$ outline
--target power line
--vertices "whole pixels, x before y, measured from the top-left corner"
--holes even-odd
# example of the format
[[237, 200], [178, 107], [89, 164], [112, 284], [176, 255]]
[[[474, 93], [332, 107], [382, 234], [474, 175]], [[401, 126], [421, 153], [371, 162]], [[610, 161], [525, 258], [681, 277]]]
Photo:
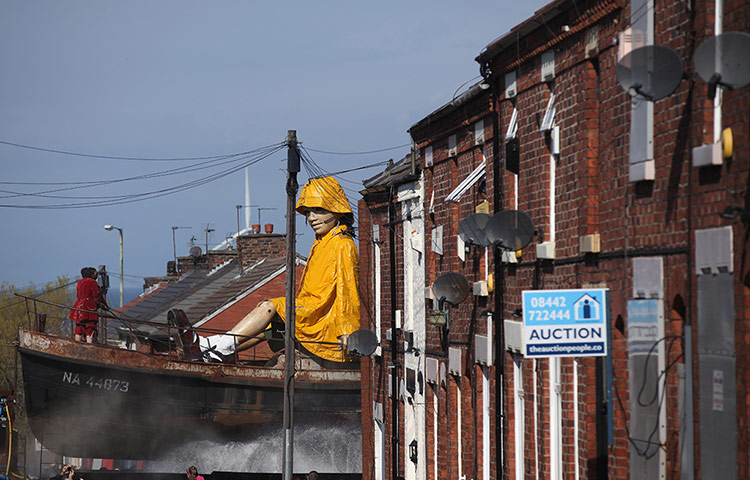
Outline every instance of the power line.
[[[284, 148], [282, 144], [250, 160], [215, 173], [174, 186], [141, 193], [107, 197], [97, 196], [98, 201], [78, 202], [65, 203], [41, 205], [17, 204], [0, 204], [0, 207], [5, 208], [46, 209], [58, 209], [87, 208], [116, 205], [136, 202], [160, 197], [180, 192], [200, 186], [230, 175], [247, 167], [257, 163]], [[44, 198], [43, 195], [28, 194], [27, 196]], [[248, 156], [237, 160], [247, 160]], [[159, 174], [154, 176], [165, 176]]]
[[308, 148], [306, 150], [317, 153], [336, 155], [363, 155], [367, 154], [380, 153], [388, 151], [394, 150], [411, 146], [411, 144], [405, 144], [403, 145], [395, 146], [382, 149], [369, 151], [351, 152], [335, 152], [331, 151], [319, 150]]
[[[349, 181], [324, 170], [323, 168], [319, 166], [309, 154], [306, 149], [302, 148], [300, 157], [303, 165], [308, 173], [308, 177], [311, 178], [331, 176], [339, 180], [348, 182]], [[358, 218], [357, 203], [350, 202], [353, 215]], [[346, 188], [341, 184], [342, 189], [352, 195], [357, 195], [358, 191]], [[325, 184], [322, 188], [328, 188]], [[328, 192], [333, 195], [335, 192]]]
[[[22, 196], [34, 196], [48, 198], [67, 198], [71, 199], [104, 198], [118, 198], [98, 195], [94, 197], [80, 197], [50, 196], [46, 194], [106, 185], [138, 180], [144, 180], [193, 172], [207, 169], [244, 160], [250, 158], [251, 154], [243, 155], [238, 158], [235, 155], [231, 160], [223, 159], [213, 160], [191, 165], [135, 176], [116, 179], [104, 180], [88, 182], [77, 182], [75, 186], [30, 193], [15, 192], [3, 190], [0, 191], [10, 195], [0, 196], [0, 198], [10, 198]], [[277, 144], [259, 149], [250, 153], [271, 154], [278, 150], [283, 145]], [[10, 182], [0, 182], [0, 184], [12, 183]]]
[[201, 160], [225, 158], [232, 156], [241, 155], [248, 152], [243, 152], [230, 154], [196, 157], [170, 157], [164, 158], [142, 157], [117, 156], [92, 154], [77, 152], [54, 149], [35, 146], [22, 144], [0, 140], [0, 144], [21, 148], [65, 155], [92, 158], [117, 160], [140, 161], [184, 161]]
[[387, 165], [390, 161], [383, 161], [360, 167], [334, 172], [331, 172], [328, 174], [333, 175], [338, 175], [366, 169]]

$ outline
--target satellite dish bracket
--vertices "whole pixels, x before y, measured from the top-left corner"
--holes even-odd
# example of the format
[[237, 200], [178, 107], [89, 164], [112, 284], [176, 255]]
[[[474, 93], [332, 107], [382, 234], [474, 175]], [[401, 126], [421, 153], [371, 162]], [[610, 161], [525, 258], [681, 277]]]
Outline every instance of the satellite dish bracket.
[[642, 90], [643, 85], [639, 83], [636, 83], [630, 87], [636, 94], [646, 100], [651, 102], [655, 101], [655, 100], [653, 96], [648, 94]]
[[708, 98], [712, 101], [715, 97], [717, 87], [721, 87], [727, 90], [733, 90], [733, 86], [721, 81], [721, 74], [717, 73], [714, 73], [708, 82]]
[[440, 313], [443, 313], [446, 301], [446, 297], [444, 296], [442, 296], [437, 302], [438, 310], [442, 312]]

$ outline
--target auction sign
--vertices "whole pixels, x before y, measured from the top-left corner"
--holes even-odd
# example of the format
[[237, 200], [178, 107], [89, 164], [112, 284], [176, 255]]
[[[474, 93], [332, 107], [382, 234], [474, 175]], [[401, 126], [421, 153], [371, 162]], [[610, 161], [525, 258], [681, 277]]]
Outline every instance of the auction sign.
[[530, 357], [586, 357], [607, 355], [609, 306], [608, 289], [573, 289], [569, 290], [533, 290], [523, 291], [523, 321], [525, 356]]

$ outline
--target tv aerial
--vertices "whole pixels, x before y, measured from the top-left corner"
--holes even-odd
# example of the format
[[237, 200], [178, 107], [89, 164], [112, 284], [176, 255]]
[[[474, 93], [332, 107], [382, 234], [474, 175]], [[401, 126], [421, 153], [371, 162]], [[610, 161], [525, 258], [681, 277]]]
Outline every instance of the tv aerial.
[[535, 232], [533, 223], [529, 216], [524, 212], [519, 210], [503, 210], [492, 216], [487, 225], [486, 232], [487, 236], [491, 243], [496, 244], [503, 249], [513, 251], [521, 250], [529, 244]]
[[633, 50], [623, 57], [617, 64], [617, 77], [620, 84], [631, 96], [653, 102], [666, 97], [673, 93], [679, 85], [683, 72], [682, 60], [677, 52], [669, 47], [658, 45], [647, 45]]
[[491, 217], [485, 213], [473, 213], [460, 222], [458, 232], [461, 239], [465, 243], [467, 250], [472, 245], [480, 247], [487, 247], [491, 243], [486, 234], [486, 227]]
[[468, 280], [461, 274], [451, 272], [440, 276], [433, 282], [432, 289], [434, 295], [437, 300], [437, 306], [440, 313], [431, 315], [431, 323], [449, 329], [449, 312], [451, 306], [456, 306], [467, 298], [470, 291], [470, 286]]
[[699, 76], [709, 84], [708, 97], [712, 100], [715, 96], [717, 86], [728, 89], [741, 88], [750, 83], [750, 58], [747, 53], [750, 49], [750, 34], [743, 32], [726, 32], [719, 35], [710, 37], [697, 48], [694, 58], [695, 68]]

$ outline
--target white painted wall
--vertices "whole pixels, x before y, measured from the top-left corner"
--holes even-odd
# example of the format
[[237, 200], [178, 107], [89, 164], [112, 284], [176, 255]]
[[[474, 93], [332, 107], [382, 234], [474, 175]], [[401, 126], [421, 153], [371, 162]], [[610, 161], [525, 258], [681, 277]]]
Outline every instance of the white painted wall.
[[[407, 400], [404, 405], [404, 415], [405, 435], [404, 439], [405, 477], [408, 480], [427, 479], [426, 398], [425, 352], [426, 348], [426, 314], [424, 294], [425, 284], [425, 272], [424, 195], [423, 184], [421, 180], [403, 185], [398, 190], [398, 201], [401, 207], [403, 226], [404, 276], [404, 330], [414, 332], [414, 346], [420, 353], [404, 353], [404, 368], [415, 370], [417, 381], [416, 390], [413, 396], [407, 394]], [[417, 441], [418, 460], [415, 465], [409, 458], [409, 445], [415, 440]], [[422, 379], [420, 388], [419, 378]]]

